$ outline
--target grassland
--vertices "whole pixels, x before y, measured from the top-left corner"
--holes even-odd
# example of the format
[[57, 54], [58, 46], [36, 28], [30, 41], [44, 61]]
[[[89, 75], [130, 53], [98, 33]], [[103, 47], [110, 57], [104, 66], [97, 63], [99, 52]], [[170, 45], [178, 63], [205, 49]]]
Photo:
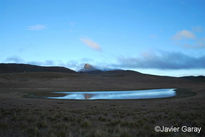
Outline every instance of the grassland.
[[[204, 82], [175, 78], [164, 77], [158, 78], [151, 76], [146, 76], [149, 78], [141, 78], [131, 75], [120, 75], [118, 74], [113, 76], [105, 75], [86, 75], [80, 76], [76, 74], [50, 73], [20, 73], [18, 74], [0, 74], [0, 136], [3, 137], [159, 137], [163, 136], [172, 137], [192, 137], [205, 136], [205, 86]], [[107, 90], [123, 90], [146, 89], [150, 89], [151, 88], [178, 88], [177, 97], [161, 99], [139, 100], [98, 100], [90, 101], [60, 100], [56, 100], [40, 98], [36, 98], [36, 95], [41, 96], [46, 96], [49, 92], [58, 91]], [[195, 126], [202, 127], [202, 130], [200, 134], [194, 133], [185, 133], [181, 132], [177, 133], [156, 133], [153, 128], [158, 125], [161, 126]]]

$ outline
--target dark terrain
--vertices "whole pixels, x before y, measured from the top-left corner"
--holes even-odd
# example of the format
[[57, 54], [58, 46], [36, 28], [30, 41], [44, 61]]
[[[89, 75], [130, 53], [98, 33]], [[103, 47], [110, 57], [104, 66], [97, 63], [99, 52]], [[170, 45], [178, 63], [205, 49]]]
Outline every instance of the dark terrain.
[[[148, 75], [133, 71], [114, 70], [108, 71], [76, 72], [66, 68], [60, 67], [44, 67], [22, 64], [0, 64], [0, 136], [3, 137], [87, 137], [156, 137], [165, 136], [170, 137], [174, 136], [191, 137], [205, 136], [204, 130], [205, 126], [205, 77], [201, 76], [197, 77], [171, 77]], [[55, 91], [84, 91], [107, 90], [125, 90], [148, 89], [154, 88], [176, 88], [177, 96], [172, 98], [139, 100], [96, 100], [92, 101], [58, 100], [54, 100], [42, 98]], [[153, 128], [158, 125], [161, 126], [195, 126], [202, 127], [201, 134], [193, 133], [156, 133]]]
[[74, 73], [75, 71], [69, 69], [64, 67], [45, 67], [33, 65], [23, 64], [5, 64], [1, 63], [0, 66], [0, 73], [10, 73], [25, 72], [59, 72], [70, 73]]

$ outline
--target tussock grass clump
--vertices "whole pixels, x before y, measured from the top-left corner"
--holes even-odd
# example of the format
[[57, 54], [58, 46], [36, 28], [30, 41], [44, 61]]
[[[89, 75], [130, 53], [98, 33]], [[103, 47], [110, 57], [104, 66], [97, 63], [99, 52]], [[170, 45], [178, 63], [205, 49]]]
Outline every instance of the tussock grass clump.
[[124, 129], [120, 131], [120, 137], [132, 137], [131, 133], [126, 129]]
[[47, 121], [45, 120], [40, 120], [42, 121], [38, 121], [37, 124], [38, 128], [45, 128], [49, 125], [47, 125]]
[[91, 131], [91, 133], [86, 137], [108, 137], [109, 135], [105, 130], [99, 129], [95, 129], [97, 130]]
[[0, 129], [6, 129], [10, 126], [9, 125], [6, 120], [2, 120], [1, 122], [0, 120]]
[[63, 121], [70, 122], [72, 122], [76, 120], [76, 118], [74, 116], [70, 115], [65, 115], [67, 116], [63, 116]]
[[133, 122], [131, 121], [124, 121], [126, 120], [122, 121], [121, 120], [120, 125], [124, 127], [135, 128], [138, 126], [133, 120]]
[[58, 132], [57, 130], [56, 136], [59, 137], [66, 137], [67, 133], [65, 130], [59, 130]]
[[99, 115], [98, 120], [101, 121], [105, 122], [106, 120], [106, 118], [102, 116], [100, 116]]
[[36, 120], [35, 116], [32, 115], [28, 115], [30, 116], [26, 117], [27, 122], [30, 123], [34, 123]]
[[106, 124], [109, 126], [115, 126], [119, 124], [120, 124], [121, 121], [118, 119], [114, 119], [110, 121]]
[[86, 119], [82, 121], [80, 125], [82, 126], [80, 127], [87, 128], [91, 126], [91, 122], [87, 119]]
[[27, 133], [29, 137], [39, 137], [40, 136], [40, 132], [38, 128], [39, 127], [29, 127], [26, 129], [26, 133]]
[[56, 121], [57, 120], [57, 116], [55, 115], [50, 115], [52, 116], [48, 116], [47, 119], [50, 121]]
[[69, 126], [68, 127], [67, 123], [61, 122], [56, 123], [52, 124], [52, 127], [55, 129], [60, 129], [67, 130]]

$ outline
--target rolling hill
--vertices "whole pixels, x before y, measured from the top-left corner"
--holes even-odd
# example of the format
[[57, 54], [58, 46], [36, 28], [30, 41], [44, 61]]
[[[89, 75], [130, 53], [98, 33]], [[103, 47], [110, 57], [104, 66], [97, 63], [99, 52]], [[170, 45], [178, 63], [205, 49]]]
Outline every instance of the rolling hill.
[[19, 64], [11, 63], [7, 64], [1, 63], [0, 66], [0, 73], [11, 73], [26, 72], [57, 72], [72, 73], [76, 73], [76, 72], [70, 69], [63, 67], [51, 67], [39, 66], [35, 65], [23, 64]]

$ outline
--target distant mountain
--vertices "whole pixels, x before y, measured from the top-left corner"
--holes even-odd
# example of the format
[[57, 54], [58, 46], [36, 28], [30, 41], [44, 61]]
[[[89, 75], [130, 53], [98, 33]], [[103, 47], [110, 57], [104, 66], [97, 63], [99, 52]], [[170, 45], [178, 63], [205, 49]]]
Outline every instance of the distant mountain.
[[35, 65], [23, 64], [7, 63], [9, 64], [1, 63], [0, 64], [0, 73], [10, 73], [25, 72], [59, 72], [70, 73], [74, 73], [76, 72], [72, 70], [64, 67], [51, 67], [39, 66]]
[[89, 64], [85, 64], [83, 68], [78, 72], [76, 72], [68, 68], [64, 67], [52, 66], [53, 67], [41, 66], [25, 64], [5, 63], [0, 63], [0, 73], [10, 73], [29, 72], [57, 72], [70, 73], [83, 74], [81, 73], [87, 74], [91, 74], [97, 76], [108, 77], [112, 78], [116, 77], [127, 78], [132, 78], [144, 80], [161, 80], [166, 81], [171, 79], [174, 80], [180, 79], [182, 80], [200, 82], [205, 82], [205, 76], [188, 76], [182, 77], [176, 78], [178, 77], [161, 76], [146, 74], [141, 73], [136, 71], [126, 70], [101, 70]]
[[89, 64], [85, 64], [83, 68], [84, 69], [82, 69], [78, 72], [82, 72], [91, 73], [102, 72], [102, 70], [98, 69], [95, 67]]
[[[132, 76], [130, 77], [146, 78], [150, 78], [156, 77], [154, 76], [155, 75], [144, 74], [136, 71], [128, 70], [112, 69], [114, 70], [106, 69], [102, 70], [98, 69], [95, 67], [89, 64], [85, 64], [83, 68], [83, 69], [80, 70], [79, 73], [90, 74], [98, 76], [114, 77], [128, 77]], [[161, 76], [155, 76], [158, 77], [159, 77]]]

